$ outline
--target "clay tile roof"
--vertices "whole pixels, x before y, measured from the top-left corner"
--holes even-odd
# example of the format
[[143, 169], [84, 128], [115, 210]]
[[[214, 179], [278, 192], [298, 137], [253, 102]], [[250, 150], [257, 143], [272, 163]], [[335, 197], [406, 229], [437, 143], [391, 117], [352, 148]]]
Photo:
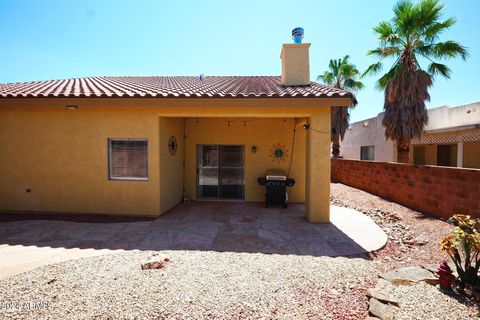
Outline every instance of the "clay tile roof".
[[192, 76], [147, 76], [143, 77], [95, 77], [16, 83], [0, 84], [0, 98], [51, 98], [80, 97], [84, 98], [91, 97], [156, 97], [160, 98], [165, 97], [171, 98], [178, 97], [184, 98], [225, 97], [231, 98], [252, 97], [293, 97], [297, 98], [308, 97], [346, 97], [355, 101], [354, 95], [350, 92], [313, 82], [306, 86], [282, 86], [280, 76], [207, 76], [202, 79]]

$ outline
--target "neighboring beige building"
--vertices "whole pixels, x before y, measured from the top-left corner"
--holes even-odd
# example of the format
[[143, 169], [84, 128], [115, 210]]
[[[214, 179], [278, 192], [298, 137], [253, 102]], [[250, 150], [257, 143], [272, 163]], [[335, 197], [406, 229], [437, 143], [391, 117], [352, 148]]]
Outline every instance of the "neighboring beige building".
[[[429, 122], [421, 138], [412, 140], [410, 156], [410, 162], [417, 164], [464, 167], [469, 168], [480, 168], [480, 102], [455, 107], [443, 106], [428, 110]], [[377, 117], [368, 119], [351, 124], [341, 144], [341, 156], [347, 159], [367, 160], [387, 162], [393, 162], [396, 158], [396, 146], [394, 142], [385, 139], [384, 131], [385, 129], [382, 125], [383, 113], [379, 113]]]

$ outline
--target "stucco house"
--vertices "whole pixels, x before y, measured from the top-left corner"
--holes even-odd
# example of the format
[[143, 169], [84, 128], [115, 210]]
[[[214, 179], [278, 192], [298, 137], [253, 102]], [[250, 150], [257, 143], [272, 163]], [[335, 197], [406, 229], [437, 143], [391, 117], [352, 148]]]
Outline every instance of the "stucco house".
[[313, 222], [329, 222], [330, 140], [330, 106], [350, 106], [355, 98], [351, 93], [309, 81], [309, 43], [283, 44], [281, 52], [282, 76], [116, 77], [97, 77], [7, 84], [0, 84], [0, 210], [4, 212], [20, 211], [159, 216], [175, 206], [187, 197], [197, 200], [211, 200], [264, 201], [264, 190], [256, 180], [270, 169], [282, 169], [297, 181], [290, 193], [290, 202], [305, 203], [306, 218]]
[[[416, 138], [411, 141], [410, 163], [421, 165], [433, 165], [472, 168], [480, 168], [480, 102], [453, 107], [444, 106], [428, 109], [429, 122], [420, 138]], [[341, 156], [348, 159], [392, 162], [396, 160], [396, 146], [394, 142], [385, 139], [385, 129], [382, 124], [383, 113], [379, 113], [377, 117], [363, 120], [351, 124], [345, 135], [344, 139], [341, 143]]]

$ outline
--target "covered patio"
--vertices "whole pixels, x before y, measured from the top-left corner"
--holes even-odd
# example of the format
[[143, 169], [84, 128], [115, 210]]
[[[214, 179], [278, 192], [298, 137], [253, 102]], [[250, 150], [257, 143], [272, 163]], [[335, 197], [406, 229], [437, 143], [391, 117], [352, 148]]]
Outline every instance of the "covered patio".
[[114, 252], [114, 250], [184, 250], [278, 254], [308, 255], [315, 256], [358, 256], [385, 246], [387, 236], [371, 219], [355, 210], [331, 206], [331, 224], [309, 224], [304, 216], [305, 205], [293, 204], [286, 211], [280, 207], [264, 208], [262, 203], [198, 201], [180, 205], [159, 218], [146, 221], [113, 223], [77, 222], [53, 220], [35, 220], [2, 222], [2, 228], [0, 232], [0, 277], [12, 275], [51, 263], [82, 257]]

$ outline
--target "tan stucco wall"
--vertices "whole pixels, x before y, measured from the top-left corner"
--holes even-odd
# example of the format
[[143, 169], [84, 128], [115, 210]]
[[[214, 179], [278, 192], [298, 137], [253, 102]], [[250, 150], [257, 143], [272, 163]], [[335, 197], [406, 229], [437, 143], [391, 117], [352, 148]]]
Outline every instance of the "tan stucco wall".
[[282, 49], [280, 56], [282, 63], [282, 75], [281, 79], [283, 85], [306, 85], [310, 84], [310, 78], [309, 49], [312, 44], [306, 43], [300, 44], [283, 44]]
[[[186, 122], [186, 155], [185, 159], [186, 171], [186, 190], [192, 197], [196, 198], [196, 174], [197, 144], [244, 145], [244, 153], [245, 201], [264, 201], [264, 188], [258, 184], [257, 178], [264, 175], [268, 169], [281, 169], [288, 173], [292, 151], [292, 142], [295, 119], [247, 119], [246, 125], [241, 119], [231, 119], [230, 125], [222, 118], [205, 118], [195, 119], [189, 118]], [[291, 189], [290, 202], [305, 202], [305, 147], [306, 139], [303, 119], [298, 119], [295, 126], [296, 130], [294, 151], [290, 176], [296, 180], [296, 185]], [[288, 150], [289, 157], [279, 163], [270, 157], [270, 151], [277, 142], [285, 145]], [[256, 154], [250, 150], [254, 144], [257, 148]]]
[[464, 142], [464, 156], [463, 160], [464, 164], [464, 167], [469, 168], [480, 168], [480, 141], [475, 141], [477, 142]]
[[329, 162], [331, 149], [330, 147], [331, 135], [330, 108], [323, 108], [321, 109], [316, 109], [309, 119], [309, 123], [311, 127], [307, 132], [306, 181], [306, 191], [305, 196], [306, 216], [309, 221], [314, 222], [326, 223], [330, 221], [330, 186], [331, 170], [330, 165], [326, 165], [324, 161]]
[[350, 128], [346, 132], [343, 141], [341, 141], [340, 155], [345, 159], [360, 160], [360, 152], [361, 146], [374, 146], [375, 148], [374, 161], [391, 162], [396, 160], [396, 144], [391, 140], [386, 140], [385, 135], [385, 127], [382, 126], [383, 113], [374, 118], [367, 119], [363, 121], [350, 124]]
[[434, 108], [428, 110], [429, 121], [424, 130], [440, 130], [445, 128], [454, 127], [459, 127], [466, 126], [475, 125], [480, 123], [480, 102], [470, 104], [453, 107], [445, 106]]
[[[167, 118], [161, 117], [160, 122], [159, 156], [160, 162], [160, 198], [161, 212], [164, 213], [182, 201], [183, 197], [184, 179], [184, 157], [185, 153], [184, 138], [184, 118]], [[176, 138], [177, 148], [175, 155], [171, 155], [168, 144], [171, 135]]]
[[[295, 98], [279, 99], [175, 99], [109, 98], [31, 99], [1, 99], [0, 105], [0, 210], [54, 211], [138, 215], [158, 215], [176, 202], [181, 188], [177, 184], [172, 195], [163, 194], [168, 186], [161, 185], [162, 173], [179, 177], [181, 169], [177, 162], [160, 167], [160, 154], [165, 155], [164, 150], [169, 129], [160, 130], [161, 117], [194, 118], [214, 117], [221, 118], [279, 118], [281, 122], [285, 118], [307, 119], [312, 125], [306, 136], [298, 129], [298, 151], [302, 150], [301, 138], [306, 140], [303, 153], [306, 157], [306, 184], [302, 186], [301, 165], [294, 168], [298, 183], [292, 192], [292, 201], [302, 201], [301, 189], [305, 187], [306, 215], [312, 221], [326, 222], [329, 218], [330, 142], [330, 128], [329, 109], [331, 105], [348, 105], [352, 102], [348, 98], [326, 99]], [[148, 138], [149, 181], [113, 181], [108, 179], [108, 138]], [[248, 199], [256, 199], [259, 187], [250, 182], [265, 169], [260, 165], [251, 173], [255, 176], [249, 180]], [[278, 138], [265, 128], [258, 128], [262, 134], [254, 136], [262, 145], [255, 157], [264, 153], [263, 143], [270, 140], [263, 135]], [[67, 110], [64, 105], [78, 104], [78, 110]], [[181, 130], [178, 122], [170, 128], [177, 133]], [[189, 168], [188, 179], [195, 179]], [[191, 190], [193, 185], [190, 181], [185, 184]], [[161, 199], [167, 199], [165, 204], [161, 204]], [[168, 168], [176, 168], [167, 174]], [[32, 189], [30, 193], [24, 192], [28, 188]]]
[[[158, 215], [160, 206], [159, 191], [159, 175], [158, 166], [152, 164], [158, 163], [158, 119], [151, 110], [143, 109], [79, 108], [79, 110], [70, 110], [60, 107], [48, 107], [22, 108], [0, 108], [0, 210], [11, 210], [110, 213], [129, 215]], [[128, 181], [108, 180], [108, 138], [148, 138], [149, 181]], [[27, 188], [31, 189], [30, 193], [25, 192]]]
[[[340, 153], [346, 159], [360, 160], [360, 146], [364, 146], [375, 145], [375, 161], [380, 161], [387, 162], [396, 161], [396, 144], [390, 140], [385, 140], [384, 136], [385, 130], [381, 123], [385, 114], [381, 112], [374, 118], [367, 119], [350, 124], [351, 129], [346, 132], [344, 140], [341, 143], [341, 148]], [[425, 128], [427, 135], [433, 133], [427, 131], [434, 130], [444, 131], [447, 136], [450, 131], [461, 131], [480, 124], [480, 102], [470, 104], [454, 107], [444, 106], [428, 109], [428, 115], [429, 119], [428, 124]], [[437, 144], [425, 144], [426, 148], [426, 165], [437, 165]], [[412, 163], [413, 157], [412, 152], [410, 152], [410, 163]], [[453, 144], [464, 139], [450, 142]], [[442, 134], [438, 133], [439, 137]]]

